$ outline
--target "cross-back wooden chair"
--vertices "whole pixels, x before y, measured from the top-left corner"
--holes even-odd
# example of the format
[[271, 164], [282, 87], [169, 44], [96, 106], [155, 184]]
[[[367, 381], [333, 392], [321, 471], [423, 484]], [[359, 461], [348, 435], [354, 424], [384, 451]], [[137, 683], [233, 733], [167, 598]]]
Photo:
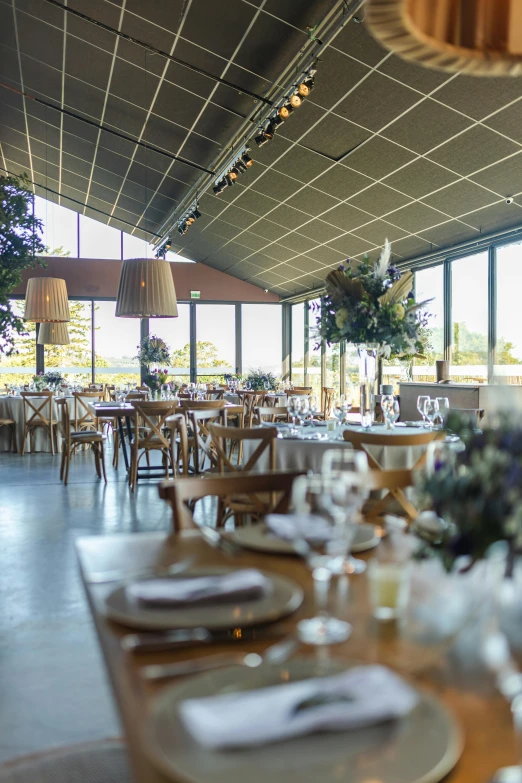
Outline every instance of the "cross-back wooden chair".
[[245, 425], [248, 427], [252, 427], [254, 423], [254, 415], [256, 407], [264, 406], [267, 393], [266, 391], [255, 391], [243, 390], [237, 392], [240, 404], [244, 406], [245, 415], [244, 416]]
[[127, 393], [125, 397], [125, 401], [130, 402], [137, 400], [141, 400], [145, 401], [148, 400], [149, 394], [148, 390], [146, 391], [134, 390]]
[[[388, 471], [375, 459], [370, 450], [372, 446], [391, 447], [397, 446], [406, 447], [415, 447], [426, 446], [435, 439], [444, 438], [446, 434], [442, 431], [425, 431], [403, 434], [382, 434], [378, 433], [354, 431], [347, 429], [343, 432], [344, 441], [351, 443], [356, 450], [364, 451], [367, 457], [369, 466], [372, 470], [383, 473], [382, 481], [385, 482], [387, 474], [395, 471]], [[397, 501], [403, 510], [410, 519], [415, 518], [418, 512], [414, 505], [407, 497], [402, 487], [389, 486], [378, 487], [389, 491], [377, 504], [371, 514], [375, 516], [382, 514], [393, 500]], [[424, 464], [426, 459], [426, 450], [411, 469], [413, 471], [420, 469]]]
[[189, 444], [186, 417], [184, 413], [175, 413], [166, 419], [164, 428], [168, 428], [171, 447], [172, 463], [179, 474], [185, 476], [189, 476]]
[[188, 413], [188, 420], [191, 426], [191, 433], [192, 439], [188, 441], [192, 449], [193, 467], [195, 474], [201, 474], [218, 470], [216, 452], [212, 442], [212, 438], [209, 427], [213, 423], [223, 423], [224, 419], [224, 406], [205, 409], [191, 409]]
[[[241, 473], [223, 475], [215, 474], [202, 480], [197, 478], [179, 478], [175, 481], [162, 482], [159, 487], [159, 495], [172, 506], [172, 529], [175, 534], [184, 529], [196, 527], [189, 506], [193, 508], [197, 500], [210, 496], [217, 497], [220, 502], [233, 495], [257, 497], [263, 495], [273, 498], [273, 505], [267, 508], [266, 513], [288, 513], [293, 482], [303, 471], [279, 471], [275, 473], [270, 472], [245, 474]], [[218, 502], [218, 508], [223, 504]]]
[[89, 407], [89, 403], [99, 402], [103, 400], [105, 393], [101, 390], [89, 390], [80, 392], [73, 392], [74, 402], [74, 427], [75, 431], [88, 430], [86, 429], [98, 430], [98, 424]]
[[196, 400], [184, 399], [180, 397], [181, 407], [185, 410], [189, 412], [192, 410], [213, 410], [225, 408], [225, 400]]
[[288, 408], [285, 406], [258, 406], [255, 410], [255, 419], [256, 423], [261, 424], [264, 420], [273, 423], [277, 421], [282, 422], [288, 422], [289, 420]]
[[15, 421], [9, 418], [0, 418], [0, 429], [4, 427], [8, 428], [10, 434], [9, 447], [14, 453], [17, 453], [16, 425]]
[[144, 454], [148, 456], [150, 451], [160, 451], [166, 475], [168, 479], [170, 466], [174, 470], [174, 465], [166, 420], [176, 412], [177, 404], [170, 401], [158, 401], [134, 400], [132, 404], [136, 413], [134, 421], [134, 430], [131, 442], [131, 464], [129, 474], [129, 486], [134, 492], [138, 479], [138, 468], [140, 459]]
[[313, 393], [313, 387], [311, 386], [293, 386], [292, 391], [291, 389], [290, 394], [296, 391], [299, 392], [305, 392], [309, 394]]
[[79, 431], [72, 431], [70, 413], [67, 399], [62, 398], [56, 400], [56, 404], [61, 408], [62, 452], [60, 471], [60, 478], [66, 486], [68, 481], [70, 462], [72, 456], [77, 446], [83, 446], [90, 445], [93, 451], [95, 460], [95, 466], [98, 478], [103, 478], [106, 484], [107, 482], [105, 464], [103, 440], [103, 433], [87, 429]]
[[294, 388], [288, 392], [288, 397], [295, 396], [311, 396], [313, 392], [311, 386], [308, 390], [308, 388]]
[[46, 431], [49, 437], [51, 446], [51, 452], [54, 456], [57, 445], [58, 422], [54, 419], [54, 408], [53, 406], [54, 394], [48, 391], [34, 392], [27, 392], [23, 391], [21, 394], [23, 402], [24, 429], [21, 454], [25, 454], [26, 441], [28, 435], [30, 442], [30, 451], [34, 452], [35, 438], [36, 431], [40, 428]]
[[332, 411], [333, 404], [335, 395], [335, 389], [330, 387], [322, 387], [321, 396], [321, 411], [315, 414], [315, 419], [325, 420], [330, 418]]
[[206, 394], [206, 400], [223, 400], [225, 391], [224, 389], [214, 389], [212, 390], [208, 390]]

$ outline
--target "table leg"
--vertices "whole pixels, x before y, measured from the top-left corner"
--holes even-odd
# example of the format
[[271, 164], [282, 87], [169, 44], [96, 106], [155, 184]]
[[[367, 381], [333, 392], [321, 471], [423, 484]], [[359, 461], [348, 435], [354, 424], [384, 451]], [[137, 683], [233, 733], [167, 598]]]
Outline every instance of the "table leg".
[[[125, 438], [125, 434], [123, 426], [122, 416], [118, 416], [118, 426], [120, 438], [120, 446], [122, 450], [123, 456], [124, 461], [127, 473], [129, 470], [129, 459], [127, 449], [127, 442]], [[129, 420], [126, 416], [128, 425]]]

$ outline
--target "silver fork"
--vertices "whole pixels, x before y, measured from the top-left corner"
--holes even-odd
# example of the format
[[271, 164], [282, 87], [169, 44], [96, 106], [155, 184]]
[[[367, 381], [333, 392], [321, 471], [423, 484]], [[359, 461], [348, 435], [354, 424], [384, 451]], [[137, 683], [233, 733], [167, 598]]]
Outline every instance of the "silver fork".
[[158, 680], [167, 679], [234, 665], [256, 668], [265, 662], [274, 665], [282, 663], [289, 659], [297, 647], [299, 643], [295, 638], [287, 638], [266, 649], [261, 655], [256, 653], [240, 654], [232, 654], [227, 653], [217, 654], [203, 658], [178, 662], [170, 664], [149, 665], [142, 668], [141, 673], [147, 680]]
[[96, 572], [90, 575], [86, 580], [88, 584], [101, 584], [150, 576], [162, 577], [167, 576], [175, 576], [183, 573], [189, 569], [195, 561], [195, 557], [190, 557], [169, 566], [161, 566], [149, 567], [133, 571], [117, 570], [112, 570], [101, 572]]

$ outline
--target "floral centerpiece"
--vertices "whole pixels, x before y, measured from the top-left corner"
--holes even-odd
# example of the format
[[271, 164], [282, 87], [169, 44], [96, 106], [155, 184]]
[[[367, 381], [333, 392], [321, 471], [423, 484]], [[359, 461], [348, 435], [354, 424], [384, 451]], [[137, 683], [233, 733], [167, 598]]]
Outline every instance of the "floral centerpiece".
[[170, 366], [170, 348], [162, 339], [154, 335], [150, 335], [142, 340], [138, 348], [138, 354], [136, 358], [139, 360], [140, 364], [149, 368], [152, 366]]
[[507, 414], [501, 415], [497, 426], [476, 430], [471, 420], [457, 412], [451, 412], [446, 421], [446, 428], [459, 435], [464, 447], [461, 451], [446, 448], [446, 457], [433, 459], [431, 468], [420, 481], [418, 488], [421, 508], [433, 511], [432, 515], [420, 514], [412, 529], [425, 541], [420, 554], [436, 554], [441, 558], [447, 570], [451, 569], [458, 557], [468, 556], [470, 566], [485, 555], [490, 546], [499, 541], [507, 541], [512, 555], [522, 547], [522, 423], [512, 421]]
[[168, 369], [164, 368], [164, 369], [150, 371], [144, 378], [144, 384], [149, 388], [151, 392], [156, 393], [160, 391], [162, 386], [167, 383], [168, 377]]
[[66, 382], [63, 375], [58, 371], [48, 371], [41, 376], [44, 380], [45, 384], [50, 387], [56, 387]]
[[416, 304], [413, 293], [413, 273], [409, 271], [402, 273], [390, 263], [391, 247], [387, 239], [378, 261], [372, 263], [366, 255], [360, 262], [349, 260], [326, 277], [326, 295], [317, 321], [319, 337], [330, 343], [338, 343], [343, 340], [355, 344], [376, 344], [380, 355], [389, 358], [420, 355], [425, 345], [422, 338], [422, 332], [427, 323], [427, 315], [420, 313], [429, 300]]
[[244, 377], [244, 383], [250, 382], [250, 388], [255, 391], [274, 390], [276, 387], [277, 379], [272, 373], [264, 371], [260, 369], [250, 370], [247, 376]]
[[45, 380], [43, 372], [40, 372], [32, 377], [32, 382], [35, 387], [37, 391], [41, 391], [45, 388], [46, 384], [46, 380]]

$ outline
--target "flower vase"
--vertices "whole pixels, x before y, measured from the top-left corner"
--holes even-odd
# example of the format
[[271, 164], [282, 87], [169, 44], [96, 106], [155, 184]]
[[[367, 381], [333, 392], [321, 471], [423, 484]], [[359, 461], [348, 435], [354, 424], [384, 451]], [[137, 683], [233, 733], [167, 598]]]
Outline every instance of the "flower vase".
[[378, 344], [367, 344], [365, 345], [358, 345], [360, 398], [360, 414], [362, 427], [369, 428], [373, 425], [374, 420], [375, 402], [375, 387], [378, 353]]

